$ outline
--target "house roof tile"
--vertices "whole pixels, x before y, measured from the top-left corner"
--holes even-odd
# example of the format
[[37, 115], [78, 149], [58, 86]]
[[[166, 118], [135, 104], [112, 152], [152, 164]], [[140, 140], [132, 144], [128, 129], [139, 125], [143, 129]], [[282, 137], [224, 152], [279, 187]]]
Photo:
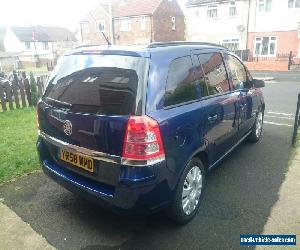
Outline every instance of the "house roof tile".
[[153, 14], [157, 7], [158, 7], [162, 0], [122, 0], [124, 1], [119, 1], [118, 5], [113, 12], [113, 16], [116, 17], [136, 16]]
[[66, 41], [76, 41], [75, 37], [67, 28], [57, 27], [34, 26], [33, 26], [29, 27], [12, 27], [11, 29], [21, 42], [33, 41], [33, 33], [34, 35], [34, 39], [41, 42], [45, 42]]
[[211, 4], [223, 2], [227, 2], [230, 0], [187, 0], [185, 5], [187, 6], [196, 5], [207, 4]]

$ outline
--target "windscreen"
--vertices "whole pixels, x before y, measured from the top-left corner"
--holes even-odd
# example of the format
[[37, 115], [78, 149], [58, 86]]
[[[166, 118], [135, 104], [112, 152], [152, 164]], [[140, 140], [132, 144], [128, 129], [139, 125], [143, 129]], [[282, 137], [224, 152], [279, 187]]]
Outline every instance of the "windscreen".
[[63, 56], [50, 76], [43, 100], [47, 103], [54, 106], [68, 109], [73, 112], [90, 113], [104, 115], [129, 115], [136, 114], [137, 110], [141, 107], [141, 93], [145, 75], [146, 59], [141, 57], [113, 55], [80, 55]]

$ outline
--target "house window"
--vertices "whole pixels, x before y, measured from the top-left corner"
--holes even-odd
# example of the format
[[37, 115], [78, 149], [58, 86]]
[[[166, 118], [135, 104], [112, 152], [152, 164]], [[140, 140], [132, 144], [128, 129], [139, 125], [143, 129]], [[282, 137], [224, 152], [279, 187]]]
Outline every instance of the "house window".
[[291, 8], [300, 8], [300, 0], [288, 0], [288, 7]]
[[85, 23], [81, 23], [81, 27], [83, 32], [86, 34], [90, 33], [90, 27], [88, 22], [83, 22]]
[[105, 20], [98, 20], [96, 23], [96, 30], [99, 32], [105, 32]]
[[29, 42], [25, 42], [25, 46], [26, 50], [30, 50], [31, 48], [31, 43]]
[[213, 19], [218, 17], [218, 7], [215, 5], [209, 5], [207, 11], [207, 18], [212, 19]]
[[141, 26], [141, 30], [145, 30], [146, 28], [146, 17], [144, 16], [142, 16], [140, 20], [141, 24], [140, 22]]
[[49, 46], [48, 42], [43, 42], [42, 45], [43, 46], [43, 50], [49, 50]]
[[129, 18], [124, 18], [126, 19], [121, 19], [120, 22], [120, 31], [130, 31], [131, 29], [131, 19]]
[[276, 37], [257, 37], [255, 40], [255, 55], [268, 56], [274, 56], [276, 55], [276, 51], [277, 39]]
[[172, 25], [172, 30], [176, 30], [176, 17], [172, 17], [171, 21]]
[[272, 0], [258, 0], [258, 11], [261, 12], [267, 12], [271, 10], [272, 4]]
[[236, 5], [234, 1], [232, 1], [231, 3], [230, 1], [229, 12], [229, 16], [232, 17], [237, 16], [237, 10]]
[[222, 46], [226, 47], [227, 48], [231, 51], [235, 52], [235, 51], [239, 50], [239, 48], [240, 40], [238, 39], [223, 39], [222, 42]]

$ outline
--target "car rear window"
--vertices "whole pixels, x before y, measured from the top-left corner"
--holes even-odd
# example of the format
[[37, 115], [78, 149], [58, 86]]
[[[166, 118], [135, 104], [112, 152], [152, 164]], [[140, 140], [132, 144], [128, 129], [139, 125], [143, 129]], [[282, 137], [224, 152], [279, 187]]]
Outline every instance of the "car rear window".
[[67, 108], [73, 112], [77, 112], [108, 115], [127, 115], [136, 114], [137, 110], [141, 108], [141, 93], [145, 75], [146, 65], [146, 59], [142, 57], [125, 56], [115, 55], [88, 55], [75, 55], [65, 56], [60, 59], [58, 64], [50, 76], [43, 100], [51, 105], [63, 108]]

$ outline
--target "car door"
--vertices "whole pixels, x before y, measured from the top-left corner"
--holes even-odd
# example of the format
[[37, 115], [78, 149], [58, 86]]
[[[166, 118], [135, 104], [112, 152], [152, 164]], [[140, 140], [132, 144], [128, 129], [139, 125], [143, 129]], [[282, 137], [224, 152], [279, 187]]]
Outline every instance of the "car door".
[[227, 68], [229, 79], [233, 92], [238, 93], [239, 97], [239, 101], [238, 128], [239, 128], [238, 137], [239, 139], [243, 137], [250, 130], [253, 125], [255, 121], [255, 117], [256, 113], [254, 102], [255, 94], [255, 89], [251, 88], [247, 74], [247, 71], [241, 61], [237, 57], [233, 55], [228, 53], [224, 53], [224, 58]]
[[230, 150], [235, 143], [235, 135], [237, 131], [238, 94], [230, 91], [230, 87], [222, 55], [220, 52], [206, 51], [193, 51], [193, 57], [198, 59], [198, 64], [196, 78], [198, 79], [201, 91], [201, 99], [203, 116], [202, 127], [203, 135], [208, 141], [210, 158], [211, 162], [216, 162]]

